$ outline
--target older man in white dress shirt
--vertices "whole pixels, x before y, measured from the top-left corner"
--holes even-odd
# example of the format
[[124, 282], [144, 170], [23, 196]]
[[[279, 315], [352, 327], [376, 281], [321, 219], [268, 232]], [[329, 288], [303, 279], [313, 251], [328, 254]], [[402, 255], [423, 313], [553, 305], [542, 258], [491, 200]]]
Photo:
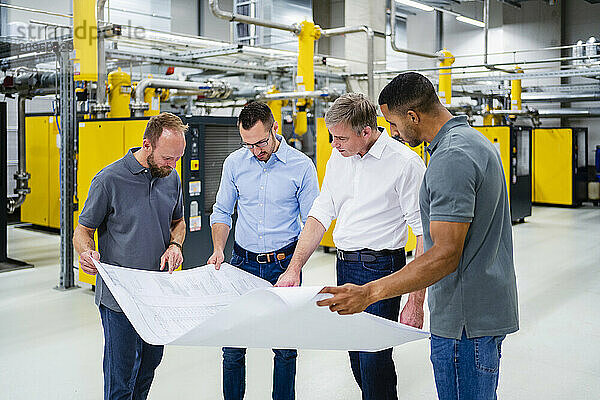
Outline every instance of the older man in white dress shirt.
[[[348, 283], [364, 284], [400, 270], [406, 263], [404, 248], [408, 239], [408, 225], [417, 237], [417, 256], [422, 253], [422, 232], [418, 196], [425, 169], [422, 159], [405, 145], [380, 132], [377, 128], [376, 106], [362, 94], [350, 93], [337, 99], [325, 117], [326, 124], [333, 137], [332, 145], [335, 149], [327, 164], [325, 176], [319, 197], [315, 200], [291, 261], [286, 271], [279, 279], [276, 286], [290, 286], [296, 283], [302, 267], [316, 248], [332, 221], [337, 218], [333, 239], [337, 249], [337, 285]], [[352, 371], [365, 400], [397, 399], [396, 378], [391, 348], [378, 352], [349, 352]], [[409, 299], [400, 316], [400, 322], [421, 328], [423, 323], [423, 305], [425, 290], [409, 294]], [[400, 309], [400, 296], [374, 303], [365, 311], [397, 322]]]

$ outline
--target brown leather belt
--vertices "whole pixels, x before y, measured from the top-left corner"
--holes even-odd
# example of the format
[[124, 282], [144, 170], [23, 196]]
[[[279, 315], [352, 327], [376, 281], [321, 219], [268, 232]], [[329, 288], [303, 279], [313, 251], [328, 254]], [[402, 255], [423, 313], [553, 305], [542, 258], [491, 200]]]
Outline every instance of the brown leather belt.
[[234, 252], [239, 256], [247, 259], [250, 261], [255, 261], [262, 264], [272, 263], [276, 261], [281, 261], [294, 252], [297, 243], [297, 239], [295, 241], [288, 245], [276, 251], [265, 253], [255, 253], [248, 251], [244, 249], [236, 243], [234, 243]]

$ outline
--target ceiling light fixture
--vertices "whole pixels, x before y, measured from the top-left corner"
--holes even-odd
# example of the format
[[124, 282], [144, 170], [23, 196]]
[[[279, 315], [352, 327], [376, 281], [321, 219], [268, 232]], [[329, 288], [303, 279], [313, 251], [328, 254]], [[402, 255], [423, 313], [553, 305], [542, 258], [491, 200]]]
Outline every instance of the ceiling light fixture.
[[398, 3], [415, 8], [425, 11], [431, 12], [435, 8], [412, 0], [396, 0]]
[[457, 16], [456, 19], [461, 22], [465, 23], [479, 27], [484, 28], [485, 26], [484, 22], [470, 18], [460, 15], [461, 16]]

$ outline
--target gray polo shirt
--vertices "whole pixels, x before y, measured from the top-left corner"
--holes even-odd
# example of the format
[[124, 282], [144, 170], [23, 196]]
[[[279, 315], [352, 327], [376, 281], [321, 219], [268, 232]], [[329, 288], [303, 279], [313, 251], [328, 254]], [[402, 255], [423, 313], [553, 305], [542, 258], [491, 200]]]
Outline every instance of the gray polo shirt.
[[[183, 201], [180, 178], [175, 170], [165, 178], [152, 177], [151, 172], [139, 163], [133, 154], [138, 148], [131, 148], [124, 157], [104, 168], [93, 178], [83, 210], [79, 217], [79, 224], [98, 231], [98, 250], [102, 262], [115, 265], [138, 269], [159, 271], [160, 266], [160, 258], [166, 249], [170, 239], [171, 222], [183, 217]], [[95, 302], [116, 311], [122, 311], [98, 273], [96, 283]]]
[[499, 154], [490, 141], [468, 124], [465, 116], [451, 118], [439, 131], [428, 148], [431, 156], [420, 191], [420, 204], [424, 235], [425, 251], [433, 246], [430, 231], [430, 221], [471, 223], [466, 236], [463, 252], [457, 270], [430, 287], [428, 294], [431, 333], [441, 337], [460, 339], [464, 328], [468, 337], [492, 336], [503, 335], [517, 331], [519, 327], [516, 280], [513, 262], [512, 230], [506, 184]]

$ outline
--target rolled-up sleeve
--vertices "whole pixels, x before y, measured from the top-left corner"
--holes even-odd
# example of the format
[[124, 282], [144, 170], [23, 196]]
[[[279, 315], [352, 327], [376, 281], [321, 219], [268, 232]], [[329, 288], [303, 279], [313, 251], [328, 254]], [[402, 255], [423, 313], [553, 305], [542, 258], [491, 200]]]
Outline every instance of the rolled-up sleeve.
[[307, 167], [304, 174], [301, 185], [298, 191], [297, 197], [299, 202], [300, 214], [302, 222], [304, 225], [315, 200], [319, 195], [319, 189], [316, 169], [311, 160], [307, 160]]
[[420, 217], [419, 198], [420, 187], [422, 183], [425, 171], [425, 166], [422, 160], [418, 157], [414, 157], [409, 160], [399, 177], [396, 188], [405, 219], [415, 235], [418, 236], [423, 234], [422, 222]]
[[232, 221], [232, 215], [239, 195], [233, 177], [233, 163], [230, 156], [226, 158], [223, 164], [223, 169], [221, 177], [220, 184], [216, 197], [216, 199], [210, 219], [210, 224], [221, 223], [228, 225], [231, 229]]
[[327, 163], [325, 175], [319, 196], [315, 199], [308, 215], [318, 220], [325, 228], [327, 230], [333, 220], [337, 218], [336, 212], [331, 192], [328, 183], [331, 178], [331, 174], [328, 172], [332, 169], [330, 168], [331, 158]]

